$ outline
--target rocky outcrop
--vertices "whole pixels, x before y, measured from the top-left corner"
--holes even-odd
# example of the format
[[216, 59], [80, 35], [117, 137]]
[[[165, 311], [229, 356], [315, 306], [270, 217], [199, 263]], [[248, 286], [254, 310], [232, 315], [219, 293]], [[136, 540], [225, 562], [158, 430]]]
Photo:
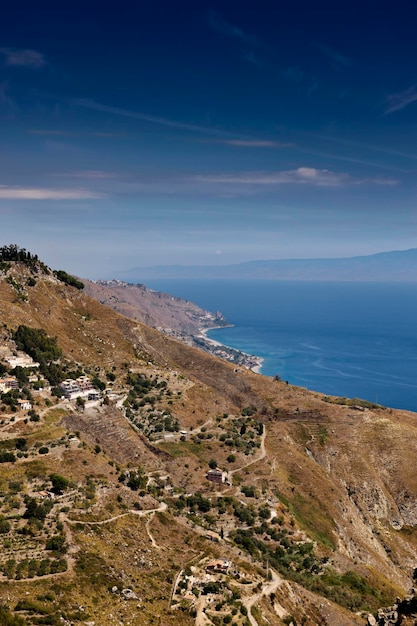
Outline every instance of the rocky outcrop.
[[376, 616], [369, 614], [367, 620], [368, 626], [398, 626], [413, 625], [417, 624], [417, 600], [416, 591], [413, 587], [407, 596], [402, 600], [398, 597], [396, 603], [389, 607], [379, 609]]

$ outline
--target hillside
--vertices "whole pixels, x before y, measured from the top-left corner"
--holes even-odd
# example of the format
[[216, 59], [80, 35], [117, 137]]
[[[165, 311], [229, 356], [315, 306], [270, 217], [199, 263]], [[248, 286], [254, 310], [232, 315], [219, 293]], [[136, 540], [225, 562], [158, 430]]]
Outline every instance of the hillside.
[[417, 248], [408, 250], [383, 252], [371, 255], [346, 258], [283, 259], [275, 260], [257, 260], [238, 264], [211, 266], [155, 266], [136, 268], [124, 272], [122, 277], [126, 280], [169, 279], [256, 279], [291, 280], [336, 281], [417, 281]]
[[371, 623], [378, 608], [395, 605], [391, 612], [380, 613], [380, 621], [395, 611], [403, 624], [415, 623], [413, 598], [399, 604], [413, 583], [412, 576], [416, 566], [417, 476], [414, 466], [417, 416], [410, 412], [387, 409], [356, 400], [331, 398], [247, 371], [199, 351], [103, 305], [36, 262], [3, 262], [0, 277], [0, 369], [2, 389], [0, 411], [0, 483], [2, 494], [0, 517], [0, 620], [2, 624], [178, 625], [197, 624], [293, 624], [341, 626]]
[[160, 292], [152, 290], [141, 284], [132, 284], [117, 280], [101, 281], [91, 281], [83, 279], [84, 288], [86, 293], [103, 304], [131, 319], [139, 321], [183, 342], [190, 346], [201, 349], [210, 354], [224, 359], [236, 365], [245, 367], [256, 371], [261, 361], [257, 356], [250, 355], [232, 347], [222, 346], [206, 337], [205, 331], [212, 328], [222, 327], [228, 324], [221, 312], [214, 313], [201, 308], [192, 302]]
[[110, 307], [125, 316], [139, 321], [152, 327], [159, 327], [190, 335], [195, 335], [206, 329], [227, 324], [221, 313], [213, 313], [202, 309], [192, 302], [163, 293], [152, 290], [141, 284], [131, 284], [116, 280], [102, 281], [93, 281], [82, 279], [86, 293], [101, 303]]

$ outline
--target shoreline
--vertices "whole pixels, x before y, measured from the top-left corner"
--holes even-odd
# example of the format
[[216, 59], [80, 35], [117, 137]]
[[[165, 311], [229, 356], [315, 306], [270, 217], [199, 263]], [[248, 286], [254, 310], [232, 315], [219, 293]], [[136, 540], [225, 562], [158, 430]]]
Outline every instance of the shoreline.
[[247, 364], [243, 364], [243, 366], [255, 373], [261, 374], [261, 369], [265, 359], [261, 357], [247, 353], [239, 349], [224, 344], [207, 336], [207, 333], [212, 330], [227, 328], [232, 328], [234, 324], [227, 324], [227, 325], [208, 327], [210, 328], [200, 329], [200, 334], [196, 336], [211, 344], [214, 348], [232, 350], [233, 352], [241, 354], [247, 360]]

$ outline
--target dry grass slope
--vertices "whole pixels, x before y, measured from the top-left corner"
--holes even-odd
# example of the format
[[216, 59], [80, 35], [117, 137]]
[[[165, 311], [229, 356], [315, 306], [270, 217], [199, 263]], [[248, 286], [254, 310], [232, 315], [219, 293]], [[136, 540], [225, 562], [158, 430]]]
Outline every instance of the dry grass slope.
[[[417, 482], [415, 459], [417, 416], [411, 412], [337, 405], [318, 394], [249, 372], [188, 347], [136, 321], [130, 320], [50, 276], [37, 277], [35, 285], [18, 292], [11, 282], [0, 278], [0, 321], [12, 332], [21, 324], [43, 329], [56, 338], [67, 359], [103, 376], [114, 371], [114, 387], [121, 399], [80, 412], [66, 405], [65, 411], [49, 414], [45, 404], [39, 424], [5, 416], [1, 431], [2, 445], [22, 436], [27, 440], [26, 456], [0, 466], [0, 486], [5, 502], [2, 512], [7, 518], [24, 509], [24, 495], [36, 494], [55, 472], [64, 473], [72, 488], [54, 507], [47, 522], [63, 529], [68, 545], [68, 571], [43, 579], [1, 580], [0, 600], [12, 610], [25, 598], [27, 607], [17, 611], [27, 624], [44, 623], [85, 624], [192, 624], [196, 622], [184, 596], [182, 609], [170, 610], [170, 593], [180, 569], [207, 556], [223, 556], [240, 563], [240, 570], [263, 589], [266, 553], [287, 582], [274, 595], [258, 596], [253, 613], [258, 623], [286, 624], [291, 614], [298, 623], [340, 625], [365, 623], [355, 612], [367, 602], [370, 610], [383, 601], [391, 602], [412, 585], [411, 575], [416, 564]], [[185, 442], [175, 433], [160, 446], [136, 431], [127, 419], [123, 401], [127, 395], [126, 378], [128, 371], [164, 381], [167, 392], [152, 401], [149, 411], [169, 411], [186, 433]], [[210, 459], [230, 473], [230, 484], [214, 485], [205, 479]], [[127, 486], [130, 471], [145, 471], [146, 484], [136, 491]], [[25, 286], [31, 271], [18, 265], [10, 270], [14, 280]], [[234, 623], [239, 623], [239, 598], [226, 605]], [[315, 561], [300, 555], [300, 546], [313, 541]], [[168, 511], [141, 517], [137, 512], [158, 507], [166, 501]], [[207, 530], [226, 534], [219, 544], [207, 539]], [[307, 572], [307, 564], [323, 568], [319, 577]], [[132, 588], [136, 599], [126, 600], [120, 590]], [[202, 493], [202, 499], [187, 504], [188, 494]], [[39, 457], [39, 445], [46, 444], [49, 453]], [[259, 434], [264, 427], [266, 434], [263, 453]], [[19, 494], [12, 495], [10, 484], [21, 485]], [[326, 579], [330, 599], [323, 600]], [[217, 624], [228, 613], [219, 609]], [[274, 562], [272, 545], [281, 556]], [[252, 439], [253, 449], [241, 447]], [[241, 584], [241, 597], [250, 594]], [[95, 526], [92, 521], [114, 520]], [[263, 425], [258, 434], [253, 424]], [[342, 596], [348, 588], [350, 600]], [[43, 614], [51, 621], [39, 621]], [[223, 585], [237, 584], [225, 579]]]

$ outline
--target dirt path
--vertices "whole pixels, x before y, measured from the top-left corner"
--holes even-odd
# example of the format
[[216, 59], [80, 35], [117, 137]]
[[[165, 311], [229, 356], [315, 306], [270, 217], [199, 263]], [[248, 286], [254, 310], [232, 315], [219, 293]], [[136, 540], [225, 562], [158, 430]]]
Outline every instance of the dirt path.
[[[1, 426], [0, 431], [0, 439], [6, 439], [10, 438], [10, 433], [13, 436], [17, 436], [17, 433], [13, 432], [8, 432], [16, 430], [16, 425], [23, 421], [28, 419], [28, 413], [24, 413], [20, 415], [13, 414], [14, 420], [7, 423]], [[59, 409], [69, 409], [68, 404], [64, 401], [43, 409], [40, 411], [39, 415], [41, 418], [46, 414], [52, 410]]]
[[[284, 581], [273, 569], [269, 568], [269, 571], [271, 575], [271, 581], [265, 584], [260, 592], [246, 598], [242, 600], [243, 605], [247, 608], [248, 614], [248, 618], [250, 622], [251, 626], [258, 626], [258, 623], [251, 613], [251, 609], [254, 604], [260, 600], [263, 596], [267, 596], [276, 591], [276, 590]], [[287, 612], [281, 607], [284, 614]]]
[[266, 457], [265, 438], [266, 440], [266, 428], [264, 424], [262, 436], [261, 437], [260, 453], [259, 456], [254, 459], [252, 459], [242, 466], [229, 471], [228, 473], [230, 477], [234, 474], [250, 466], [251, 465], [260, 461]]
[[147, 521], [146, 520], [145, 528], [152, 545], [155, 549], [159, 550], [163, 549], [158, 545], [150, 531], [150, 525], [154, 517], [155, 513], [154, 511], [149, 517]]
[[131, 514], [136, 515], [140, 517], [144, 517], [148, 515], [153, 515], [158, 512], [166, 511], [167, 507], [166, 503], [162, 502], [158, 508], [154, 509], [144, 510], [140, 510], [132, 509], [127, 512], [119, 514], [110, 518], [104, 520], [98, 521], [75, 520], [69, 519], [65, 520], [70, 524], [98, 525], [102, 525], [116, 521], [116, 520]]

